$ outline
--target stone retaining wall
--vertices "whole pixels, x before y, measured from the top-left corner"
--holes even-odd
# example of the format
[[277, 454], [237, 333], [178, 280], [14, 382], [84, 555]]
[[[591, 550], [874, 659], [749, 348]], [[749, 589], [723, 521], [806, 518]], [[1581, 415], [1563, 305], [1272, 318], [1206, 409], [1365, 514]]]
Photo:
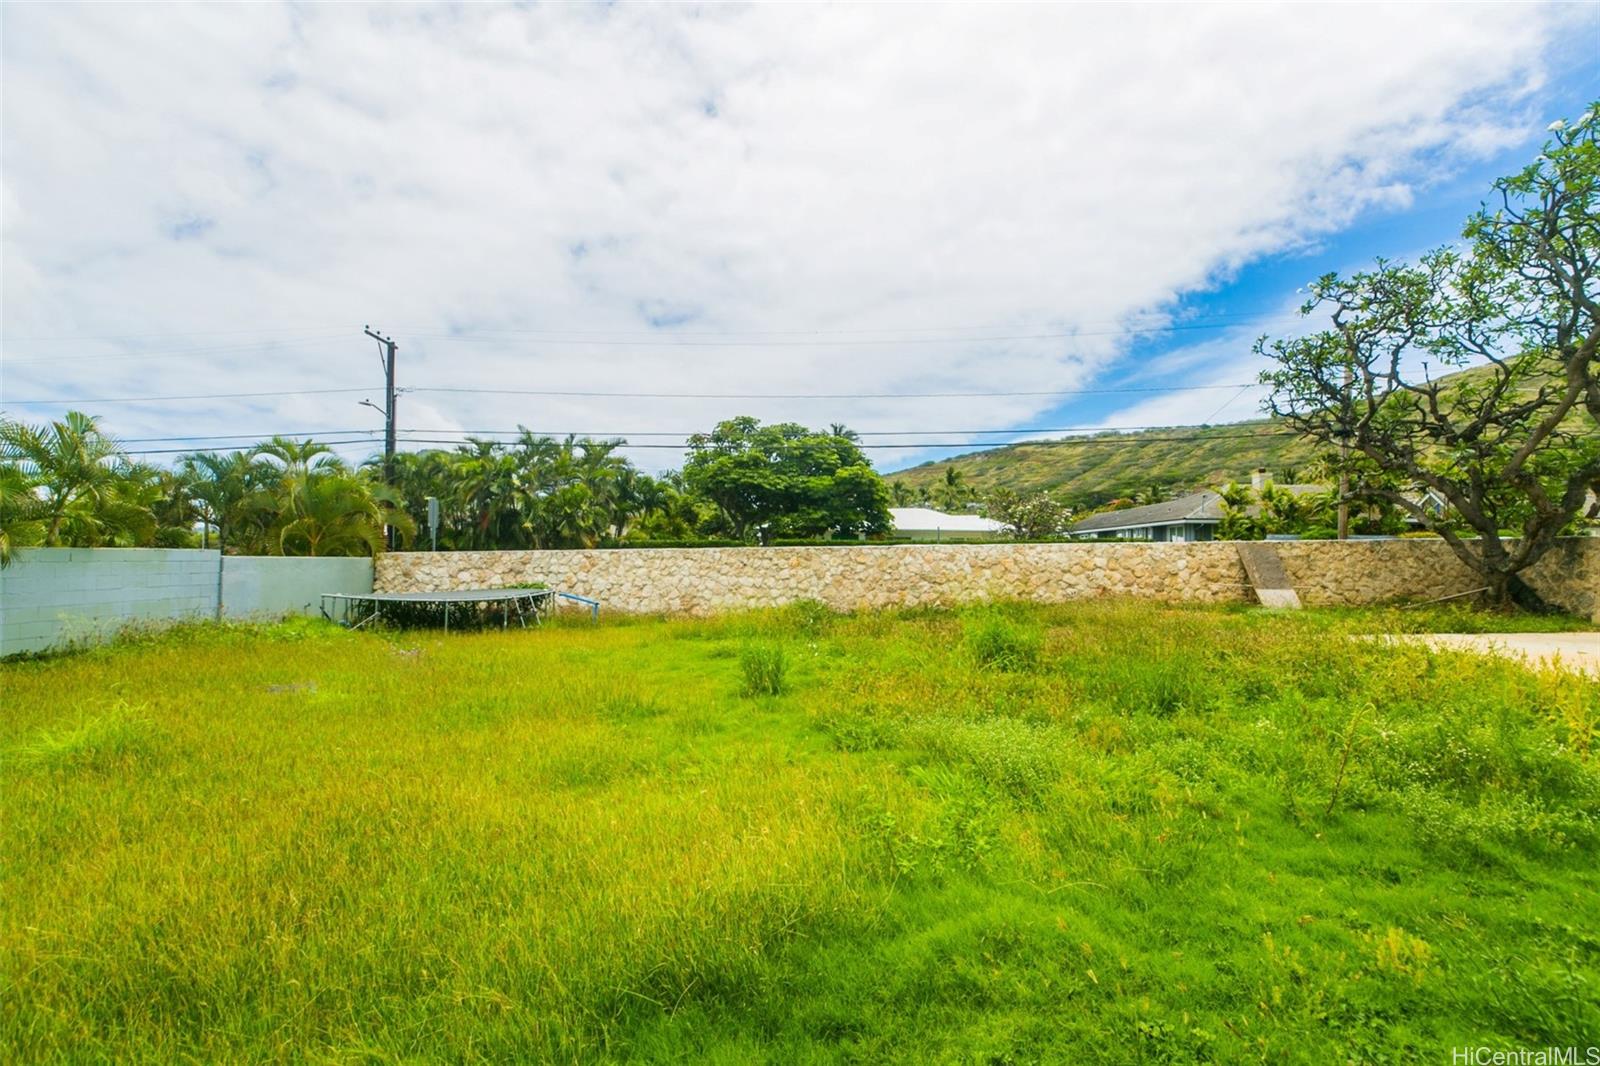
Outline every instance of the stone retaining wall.
[[[1253, 599], [1235, 544], [1224, 542], [1173, 544], [1079, 542], [1062, 544], [968, 544], [758, 548], [625, 549], [617, 550], [390, 553], [377, 562], [376, 587], [380, 592], [502, 587], [532, 580], [603, 601], [607, 610], [701, 614], [815, 598], [839, 609], [948, 605], [991, 598], [1015, 598], [1054, 602], [1097, 597], [1133, 597], [1175, 602], [1226, 602]], [[1277, 544], [1289, 576], [1306, 604], [1367, 604], [1399, 599], [1427, 599], [1468, 591], [1477, 584], [1442, 541], [1397, 540], [1376, 542], [1284, 542]], [[1600, 612], [1600, 539], [1575, 537], [1542, 561], [1530, 577], [1546, 597], [1584, 614]]]
[[[1446, 543], [1436, 539], [1409, 539], [1392, 541], [1274, 542], [1292, 583], [1306, 605], [1356, 605], [1431, 598], [1469, 592], [1482, 586], [1482, 581], [1460, 561]], [[1575, 613], [1600, 619], [1600, 538], [1566, 538], [1522, 576], [1547, 599]]]

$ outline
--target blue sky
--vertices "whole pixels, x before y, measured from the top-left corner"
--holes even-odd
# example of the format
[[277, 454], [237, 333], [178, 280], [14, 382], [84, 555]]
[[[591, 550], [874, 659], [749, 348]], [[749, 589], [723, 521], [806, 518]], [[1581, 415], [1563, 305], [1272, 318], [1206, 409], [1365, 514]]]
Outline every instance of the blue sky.
[[[1448, 242], [1494, 178], [1532, 158], [1546, 124], [1600, 95], [1600, 22], [1592, 5], [1470, 5], [1134, 7], [340, 6], [158, 7], [8, 4], [4, 9], [4, 255], [0, 400], [8, 415], [37, 419], [82, 406], [157, 460], [169, 449], [247, 443], [228, 434], [332, 433], [352, 459], [371, 451], [380, 378], [367, 322], [401, 342], [403, 448], [476, 430], [623, 433], [642, 445], [630, 455], [652, 469], [678, 464], [678, 436], [736, 414], [857, 427], [871, 443], [979, 440], [965, 430], [1216, 422], [1255, 414], [1253, 337], [1295, 327], [1296, 288], [1315, 275]], [[951, 451], [876, 450], [885, 470]], [[1116, 386], [1163, 391], [1063, 395]]]
[[[1255, 259], [1216, 284], [1184, 295], [1179, 316], [1199, 328], [1191, 332], [1155, 334], [1139, 338], [1104, 372], [1108, 379], [1143, 381], [1153, 365], [1199, 355], [1203, 363], [1227, 368], [1213, 380], [1249, 382], [1260, 368], [1248, 353], [1255, 337], [1316, 327], [1318, 319], [1298, 316], [1299, 288], [1323, 272], [1361, 270], [1378, 258], [1403, 259], [1458, 239], [1463, 222], [1491, 195], [1493, 181], [1527, 166], [1547, 136], [1543, 123], [1532, 123], [1520, 139], [1484, 157], [1447, 166], [1434, 176], [1417, 175], [1415, 198], [1402, 207], [1374, 208], [1311, 245]], [[1131, 406], [1119, 396], [1089, 396], [1057, 406], [1038, 425], [1159, 425], [1231, 421], [1259, 416], [1260, 389], [1219, 391], [1212, 398], [1179, 396]], [[1579, 34], [1551, 49], [1549, 80], [1529, 95], [1529, 106], [1542, 115], [1575, 114], [1600, 94], [1600, 65]]]

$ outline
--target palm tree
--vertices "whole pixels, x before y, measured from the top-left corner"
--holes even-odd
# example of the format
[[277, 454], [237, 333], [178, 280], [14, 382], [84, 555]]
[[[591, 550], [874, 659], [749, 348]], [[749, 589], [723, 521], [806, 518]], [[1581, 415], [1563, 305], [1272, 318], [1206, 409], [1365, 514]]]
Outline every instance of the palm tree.
[[317, 556], [379, 555], [385, 548], [385, 526], [394, 526], [408, 539], [415, 525], [399, 506], [398, 498], [386, 486], [379, 486], [355, 474], [336, 470], [310, 473], [291, 499], [292, 506], [281, 513], [274, 532], [277, 554]]
[[463, 512], [468, 524], [464, 547], [489, 549], [515, 547], [514, 532], [517, 525], [516, 502], [519, 468], [518, 457], [505, 452], [497, 442], [468, 437], [468, 444], [459, 446], [452, 465], [455, 482], [455, 502]]
[[947, 465], [942, 481], [935, 493], [935, 498], [939, 505], [948, 512], [962, 509], [971, 497], [971, 492], [964, 473], [952, 465]]
[[[394, 456], [392, 486], [418, 530], [426, 528], [428, 517], [427, 499], [431, 497], [438, 500], [440, 511], [439, 545], [445, 549], [465, 547], [459, 532], [465, 523], [456, 488], [457, 482], [452, 453], [433, 449], [417, 452], [399, 452]], [[363, 464], [363, 472], [373, 479], [382, 481], [383, 460], [381, 455], [372, 457]]]
[[624, 458], [616, 453], [622, 441], [598, 441], [586, 439], [576, 445], [582, 452], [577, 459], [575, 473], [577, 482], [584, 488], [587, 501], [580, 523], [580, 537], [583, 547], [593, 547], [608, 533], [625, 525], [629, 516], [624, 481], [631, 468]]
[[345, 471], [348, 466], [332, 450], [330, 446], [308, 439], [298, 440], [281, 436], [275, 436], [253, 448], [254, 454], [276, 461], [284, 477], [302, 479], [315, 472]]
[[196, 504], [202, 526], [202, 545], [209, 547], [209, 530], [216, 529], [218, 549], [225, 551], [238, 533], [255, 533], [257, 540], [266, 523], [261, 520], [275, 510], [276, 504], [269, 491], [275, 477], [272, 469], [252, 452], [237, 451], [230, 453], [198, 452], [183, 456], [178, 469], [190, 481], [189, 494]]
[[22, 478], [36, 486], [42, 496], [37, 518], [44, 523], [42, 544], [50, 546], [98, 544], [154, 521], [118, 495], [129, 475], [130, 466], [119, 442], [100, 431], [98, 419], [78, 412], [68, 412], [63, 419], [39, 427], [8, 420], [0, 423], [0, 460], [17, 467]]
[[10, 565], [14, 549], [43, 543], [45, 529], [42, 502], [36, 491], [37, 485], [18, 465], [8, 461], [0, 464], [0, 569]]
[[300, 506], [298, 498], [306, 492], [312, 479], [320, 475], [349, 473], [349, 466], [327, 446], [310, 439], [297, 440], [280, 436], [275, 436], [253, 449], [254, 453], [262, 458], [275, 473], [274, 489], [278, 498], [277, 509], [280, 513], [293, 512]]

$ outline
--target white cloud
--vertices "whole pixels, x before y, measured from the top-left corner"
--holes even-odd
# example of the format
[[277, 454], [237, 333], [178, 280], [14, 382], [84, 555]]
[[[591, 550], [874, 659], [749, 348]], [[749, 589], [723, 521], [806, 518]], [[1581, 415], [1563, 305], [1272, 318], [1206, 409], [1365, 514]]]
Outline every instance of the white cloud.
[[[166, 395], [374, 384], [377, 359], [358, 326], [371, 321], [400, 339], [403, 384], [574, 390], [876, 393], [1071, 389], [1112, 364], [1127, 342], [1113, 332], [1261, 255], [1306, 245], [1373, 208], [1403, 206], [1436, 168], [1501, 149], [1542, 125], [1520, 110], [1573, 9], [1503, 6], [1265, 7], [513, 7], [9, 5], [4, 10], [5, 395]], [[1013, 425], [1051, 406], [1048, 398], [816, 401], [497, 397], [418, 393], [403, 398], [403, 428], [694, 430], [738, 412], [881, 429]], [[372, 425], [353, 395], [99, 408], [128, 437]], [[657, 347], [638, 341], [738, 331], [890, 331], [748, 336], [768, 343]], [[950, 338], [1077, 332], [1065, 339], [950, 343]], [[621, 343], [598, 345], [522, 330], [575, 330]], [[165, 360], [134, 355], [197, 349]]]

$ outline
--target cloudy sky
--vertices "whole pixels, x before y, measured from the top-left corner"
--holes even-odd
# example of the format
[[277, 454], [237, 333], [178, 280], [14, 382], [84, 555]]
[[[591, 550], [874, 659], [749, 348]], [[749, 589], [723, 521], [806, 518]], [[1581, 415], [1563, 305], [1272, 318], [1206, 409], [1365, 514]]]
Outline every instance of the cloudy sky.
[[[1255, 414], [1250, 340], [1292, 328], [1297, 287], [1316, 274], [1449, 241], [1492, 179], [1536, 155], [1544, 125], [1600, 95], [1600, 25], [1595, 6], [687, 6], [5, 5], [3, 10], [3, 405], [9, 416], [39, 419], [79, 406], [142, 449], [229, 445], [223, 434], [315, 433], [360, 458], [380, 425], [381, 373], [368, 322], [399, 341], [403, 447], [480, 430], [616, 434], [664, 445], [735, 414], [857, 427], [873, 445], [971, 442], [979, 431], [1223, 421]], [[881, 448], [872, 457], [888, 470], [949, 451]], [[677, 465], [679, 452], [662, 447], [630, 453], [647, 467]]]

